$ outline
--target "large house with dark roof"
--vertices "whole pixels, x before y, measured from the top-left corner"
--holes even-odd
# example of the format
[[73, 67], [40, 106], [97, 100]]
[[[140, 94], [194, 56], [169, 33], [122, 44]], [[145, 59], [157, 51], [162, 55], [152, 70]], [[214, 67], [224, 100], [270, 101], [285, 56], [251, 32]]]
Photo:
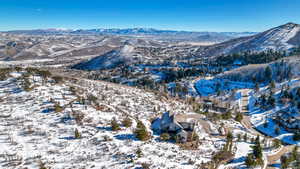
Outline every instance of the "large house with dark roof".
[[195, 127], [197, 123], [197, 118], [193, 117], [188, 114], [170, 114], [169, 112], [165, 112], [162, 116], [161, 118], [158, 118], [153, 121], [151, 126], [153, 130], [162, 133], [168, 133], [174, 135], [176, 135], [177, 141], [183, 143], [187, 142], [190, 134], [193, 134]]

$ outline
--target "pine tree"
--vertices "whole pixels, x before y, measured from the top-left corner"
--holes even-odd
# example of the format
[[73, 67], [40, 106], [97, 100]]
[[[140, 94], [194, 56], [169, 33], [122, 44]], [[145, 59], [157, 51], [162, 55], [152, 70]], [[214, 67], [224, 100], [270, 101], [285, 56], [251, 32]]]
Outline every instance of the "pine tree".
[[77, 128], [76, 128], [74, 133], [75, 139], [77, 139], [81, 138], [81, 135]]
[[260, 136], [258, 134], [257, 137], [255, 139], [255, 144], [260, 144]]
[[275, 99], [271, 94], [268, 98], [268, 102], [267, 100], [268, 104], [272, 107], [275, 107], [276, 100]]
[[275, 132], [276, 135], [279, 135], [280, 133], [280, 128], [278, 127], [276, 127], [274, 132]]
[[241, 140], [241, 136], [240, 132], [237, 136], [237, 141], [240, 142]]
[[268, 122], [264, 122], [263, 127], [266, 128], [268, 127]]
[[232, 152], [233, 142], [233, 136], [231, 132], [228, 132], [227, 136], [226, 137], [226, 143], [224, 147], [224, 151], [231, 152]]
[[259, 92], [259, 83], [255, 83], [255, 92]]
[[142, 141], [148, 141], [146, 140], [150, 139], [150, 135], [147, 130], [145, 125], [140, 121], [138, 121], [137, 126], [134, 132], [137, 138]]
[[269, 85], [270, 89], [273, 90], [276, 88], [276, 85], [274, 80], [273, 79]]
[[284, 156], [281, 156], [280, 160], [281, 164], [281, 168], [283, 169], [287, 169], [289, 164], [289, 160], [288, 160], [287, 156], [283, 155]]
[[295, 134], [294, 132], [293, 139], [295, 141], [299, 141], [300, 139], [300, 132], [296, 132]]
[[265, 76], [267, 80], [267, 81], [271, 81], [272, 79], [273, 74], [272, 70], [270, 66], [267, 66], [265, 69]]
[[262, 152], [262, 148], [260, 144], [260, 138], [258, 135], [255, 140], [255, 144], [253, 148], [253, 154], [256, 159], [260, 161], [261, 159], [262, 161], [262, 155], [263, 157]]
[[252, 145], [253, 152], [247, 155], [249, 156], [246, 157], [245, 164], [249, 167], [253, 167], [258, 165], [262, 165], [263, 163], [263, 161], [262, 156], [263, 156], [262, 152], [262, 148], [260, 144], [260, 138], [258, 135], [255, 140], [252, 141], [256, 144], [253, 147]]
[[120, 130], [120, 127], [118, 123], [114, 117], [111, 121], [111, 125], [112, 131], [115, 131]]
[[299, 159], [298, 148], [298, 146], [295, 146], [292, 152], [292, 159], [295, 160]]
[[245, 143], [246, 141], [247, 143], [248, 139], [247, 133], [245, 133], [243, 138]]
[[256, 166], [255, 157], [254, 159], [253, 153], [252, 155], [251, 153], [247, 155], [245, 162], [246, 166], [249, 167]]

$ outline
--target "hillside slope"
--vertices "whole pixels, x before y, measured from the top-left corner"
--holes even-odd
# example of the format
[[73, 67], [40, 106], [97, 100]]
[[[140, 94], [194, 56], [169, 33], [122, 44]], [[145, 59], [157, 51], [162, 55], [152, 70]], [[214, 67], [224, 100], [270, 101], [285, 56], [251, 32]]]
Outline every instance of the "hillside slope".
[[243, 37], [235, 39], [208, 47], [207, 48], [204, 55], [217, 56], [223, 54], [229, 54], [243, 52], [247, 51], [256, 52], [260, 52], [268, 50], [281, 51], [289, 50], [300, 45], [300, 25], [293, 23], [289, 23], [273, 28], [261, 33], [251, 36]]
[[223, 79], [227, 79], [235, 81], [239, 81], [248, 82], [252, 80], [254, 80], [260, 82], [267, 82], [268, 80], [266, 77], [266, 68], [269, 67], [271, 68], [272, 76], [273, 79], [279, 81], [283, 80], [283, 79], [299, 77], [300, 75], [300, 57], [298, 56], [292, 56], [294, 57], [289, 57], [265, 64], [259, 64], [243, 66], [239, 68], [224, 72], [224, 73], [217, 75], [217, 78]]

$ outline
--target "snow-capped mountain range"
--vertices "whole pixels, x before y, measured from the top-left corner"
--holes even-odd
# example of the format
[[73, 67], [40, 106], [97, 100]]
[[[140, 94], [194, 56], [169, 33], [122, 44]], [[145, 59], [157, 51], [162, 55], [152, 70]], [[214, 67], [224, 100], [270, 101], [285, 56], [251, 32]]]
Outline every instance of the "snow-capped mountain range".
[[[112, 50], [124, 47], [124, 45], [130, 44], [133, 48], [133, 52], [138, 54], [141, 61], [150, 58], [161, 58], [161, 59], [173, 57], [192, 58], [213, 57], [246, 51], [257, 52], [265, 51], [271, 49], [275, 51], [288, 51], [300, 45], [300, 25], [293, 23], [288, 23], [254, 35], [250, 33], [230, 33], [196, 32], [174, 31], [150, 29], [139, 28], [129, 29], [104, 29], [84, 30], [78, 31], [62, 29], [55, 29], [23, 31], [12, 31], [8, 33], [0, 33], [0, 59], [11, 60], [50, 58], [54, 56], [64, 56], [68, 57], [73, 56], [79, 57], [84, 56], [100, 56], [105, 55]], [[98, 32], [98, 34], [89, 34], [86, 32]], [[231, 36], [239, 36], [237, 39]], [[202, 45], [208, 41], [208, 45]], [[227, 38], [231, 39], [224, 42]], [[246, 34], [252, 36], [244, 36]], [[105, 50], [101, 50], [104, 46]], [[130, 56], [135, 56], [135, 53]], [[60, 34], [58, 32], [65, 32]]]
[[121, 29], [117, 28], [105, 29], [101, 28], [97, 29], [78, 29], [76, 30], [60, 28], [52, 28], [50, 29], [45, 29], [23, 30], [19, 30], [7, 31], [6, 33], [22, 34], [33, 35], [110, 35], [133, 36], [145, 36], [154, 38], [160, 40], [186, 41], [190, 41], [221, 42], [235, 38], [240, 37], [252, 35], [256, 34], [256, 32], [205, 32], [207, 31], [202, 32], [184, 31], [166, 30], [162, 30], [150, 28], [131, 28]]
[[56, 28], [52, 28], [48, 29], [43, 29], [23, 30], [19, 30], [5, 31], [10, 33], [27, 34], [104, 34], [125, 35], [131, 35], [135, 34], [142, 35], [142, 34], [147, 35], [157, 35], [170, 34], [168, 35], [177, 34], [186, 34], [205, 35], [215, 35], [219, 34], [225, 36], [236, 37], [247, 36], [252, 35], [258, 33], [256, 32], [219, 32], [199, 31], [201, 32], [193, 31], [187, 31], [167, 30], [163, 30], [151, 28], [123, 28], [125, 29], [116, 28], [104, 29], [106, 28], [88, 29], [76, 29]]

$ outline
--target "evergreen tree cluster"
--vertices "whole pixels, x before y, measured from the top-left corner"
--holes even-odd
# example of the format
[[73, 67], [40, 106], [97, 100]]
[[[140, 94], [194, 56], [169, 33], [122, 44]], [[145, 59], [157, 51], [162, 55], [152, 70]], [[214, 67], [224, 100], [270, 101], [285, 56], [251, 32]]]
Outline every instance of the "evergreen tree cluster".
[[295, 169], [299, 169], [300, 167], [300, 155], [298, 151], [298, 146], [295, 146], [291, 153], [286, 155], [281, 156], [280, 160], [281, 162], [281, 168], [284, 169], [292, 168]]
[[220, 59], [218, 59], [218, 63], [221, 65], [227, 66], [229, 65], [233, 65], [235, 61], [238, 61], [242, 62], [243, 65], [252, 64], [257, 64], [268, 63], [288, 56], [291, 56], [284, 51], [282, 52], [279, 51], [269, 50], [268, 51], [258, 52], [254, 52], [248, 51], [240, 53], [236, 53], [220, 57]]
[[251, 167], [262, 166], [263, 165], [263, 161], [262, 157], [263, 157], [262, 151], [262, 147], [260, 143], [260, 138], [261, 137], [257, 136], [254, 142], [254, 145], [252, 147], [253, 150], [251, 154], [250, 152], [246, 158], [245, 162], [247, 166], [247, 167]]

